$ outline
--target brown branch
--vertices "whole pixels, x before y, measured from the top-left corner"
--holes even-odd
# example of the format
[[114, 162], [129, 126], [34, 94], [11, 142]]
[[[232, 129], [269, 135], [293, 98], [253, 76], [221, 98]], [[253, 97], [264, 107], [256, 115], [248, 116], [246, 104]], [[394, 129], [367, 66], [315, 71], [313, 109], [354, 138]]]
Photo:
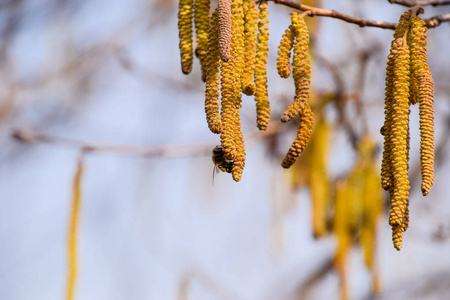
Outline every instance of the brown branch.
[[450, 5], [450, 1], [435, 0], [417, 1], [397, 0], [387, 0], [392, 4], [398, 4], [404, 6], [410, 7], [419, 6], [425, 6], [429, 5], [434, 6], [446, 5]]
[[[355, 17], [341, 13], [335, 10], [328, 10], [310, 6], [286, 0], [266, 0], [292, 8], [303, 11], [309, 11], [309, 15], [312, 17], [317, 16], [331, 17], [332, 18], [340, 19], [348, 23], [359, 25], [361, 27], [376, 27], [384, 29], [389, 29], [394, 30], [396, 26], [396, 23], [378, 21], [368, 20], [360, 18]], [[438, 26], [443, 22], [450, 22], [450, 14], [443, 15], [437, 16], [424, 20], [429, 28], [433, 28]], [[262, 1], [258, 0], [257, 3]]]
[[53, 145], [64, 146], [75, 148], [81, 151], [93, 153], [113, 154], [117, 155], [137, 157], [169, 157], [202, 156], [210, 154], [215, 145], [214, 144], [192, 145], [166, 145], [162, 146], [144, 145], [117, 145], [86, 142], [77, 140], [42, 134], [25, 129], [15, 129], [11, 132], [11, 136], [18, 141], [28, 143], [41, 143]]
[[[193, 157], [210, 155], [212, 150], [217, 144], [215, 143], [184, 145], [163, 145], [159, 146], [149, 145], [119, 145], [88, 142], [67, 138], [44, 134], [25, 129], [12, 129], [10, 136], [18, 141], [26, 143], [41, 143], [58, 146], [70, 147], [86, 153], [96, 153], [135, 157]], [[271, 126], [265, 132], [256, 131], [249, 135], [249, 142], [262, 138], [266, 138], [285, 131], [288, 126], [280, 126], [283, 124], [280, 121], [271, 123]]]

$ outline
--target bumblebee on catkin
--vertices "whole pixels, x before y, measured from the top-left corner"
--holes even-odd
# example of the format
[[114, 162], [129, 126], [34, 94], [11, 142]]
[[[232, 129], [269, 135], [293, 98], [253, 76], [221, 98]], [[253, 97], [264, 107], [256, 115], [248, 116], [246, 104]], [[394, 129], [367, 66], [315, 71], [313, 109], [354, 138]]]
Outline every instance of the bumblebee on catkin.
[[197, 45], [196, 54], [200, 61], [202, 76], [202, 80], [205, 81], [206, 79], [206, 73], [207, 63], [206, 65], [207, 55], [208, 31], [209, 22], [210, 0], [195, 0], [194, 13], [195, 28], [196, 32]]
[[268, 6], [267, 2], [264, 1], [259, 4], [259, 19], [258, 26], [259, 32], [256, 45], [256, 61], [254, 78], [255, 86], [256, 86], [255, 97], [257, 113], [257, 127], [261, 130], [266, 130], [270, 119], [270, 105], [268, 97], [267, 84], [267, 72], [266, 70], [269, 47], [269, 31]]
[[433, 184], [434, 178], [434, 111], [433, 88], [433, 83], [430, 70], [427, 63], [426, 34], [427, 28], [425, 22], [415, 15], [411, 20], [411, 27], [409, 36], [411, 51], [411, 64], [412, 82], [415, 82], [415, 90], [417, 94], [413, 100], [419, 102], [419, 111], [420, 121], [419, 121], [421, 141], [420, 146], [420, 159], [422, 180], [421, 189], [424, 196], [428, 194]]
[[293, 102], [285, 111], [281, 119], [282, 122], [288, 122], [298, 115], [302, 108], [302, 103], [309, 99], [310, 87], [310, 77], [311, 71], [308, 51], [309, 39], [309, 34], [304, 19], [296, 13], [291, 13], [291, 19], [295, 40], [293, 44], [293, 58], [292, 65], [295, 88], [295, 97]]
[[184, 74], [188, 74], [192, 71], [193, 55], [193, 33], [192, 22], [194, 10], [194, 0], [180, 0], [179, 5], [178, 20], [179, 38], [180, 40], [179, 45], [181, 56], [181, 61], [182, 71]]
[[222, 124], [219, 112], [219, 96], [220, 76], [219, 72], [220, 68], [220, 60], [218, 48], [218, 15], [217, 8], [211, 17], [208, 35], [208, 39], [206, 63], [206, 78], [205, 101], [205, 109], [208, 126], [211, 131], [212, 132], [217, 134], [222, 132]]

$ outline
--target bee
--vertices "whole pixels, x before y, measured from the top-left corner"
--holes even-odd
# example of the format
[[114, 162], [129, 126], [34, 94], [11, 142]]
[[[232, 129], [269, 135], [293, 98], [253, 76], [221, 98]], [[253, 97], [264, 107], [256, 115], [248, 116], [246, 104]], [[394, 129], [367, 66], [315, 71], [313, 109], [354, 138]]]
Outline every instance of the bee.
[[231, 173], [234, 162], [233, 160], [229, 160], [225, 159], [224, 154], [223, 147], [219, 145], [213, 149], [212, 154], [212, 160], [214, 164], [213, 175], [213, 182], [214, 180], [214, 173], [219, 173], [219, 170], [223, 172]]

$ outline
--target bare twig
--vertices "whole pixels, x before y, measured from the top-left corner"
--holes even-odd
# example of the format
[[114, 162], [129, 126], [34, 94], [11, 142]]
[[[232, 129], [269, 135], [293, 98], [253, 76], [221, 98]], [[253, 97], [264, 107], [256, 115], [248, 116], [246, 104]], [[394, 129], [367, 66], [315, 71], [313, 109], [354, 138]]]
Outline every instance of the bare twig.
[[[210, 155], [212, 150], [217, 145], [212, 143], [185, 145], [163, 145], [159, 146], [151, 145], [121, 145], [105, 144], [90, 142], [44, 134], [25, 129], [13, 129], [10, 136], [20, 142], [29, 143], [41, 143], [58, 146], [64, 146], [74, 148], [87, 153], [96, 153], [135, 157], [188, 157], [205, 156]], [[263, 132], [257, 131], [249, 135], [249, 141], [254, 141], [261, 138], [270, 137], [276, 134], [284, 132], [287, 126], [281, 126], [282, 122], [273, 122], [268, 130]]]
[[429, 5], [434, 6], [446, 5], [450, 5], [450, 1], [435, 0], [417, 1], [397, 0], [387, 0], [392, 4], [398, 4], [404, 6], [410, 7], [419, 6], [425, 6]]
[[202, 156], [209, 154], [215, 145], [211, 144], [195, 145], [165, 145], [161, 146], [145, 145], [119, 145], [105, 144], [85, 142], [77, 140], [42, 134], [25, 129], [14, 129], [11, 134], [12, 137], [19, 141], [27, 143], [41, 143], [75, 148], [85, 152], [96, 153], [111, 154], [136, 157], [169, 157]]
[[[395, 29], [396, 23], [377, 21], [369, 20], [358, 18], [348, 15], [341, 13], [335, 10], [328, 10], [310, 6], [286, 0], [265, 0], [303, 11], [309, 11], [309, 14], [311, 17], [316, 16], [320, 16], [329, 17], [333, 18], [340, 19], [348, 23], [359, 25], [361, 27], [376, 27], [384, 29]], [[450, 14], [444, 15], [437, 16], [424, 20], [429, 28], [433, 28], [439, 25], [443, 22], [450, 22]], [[258, 0], [257, 3], [262, 1]]]

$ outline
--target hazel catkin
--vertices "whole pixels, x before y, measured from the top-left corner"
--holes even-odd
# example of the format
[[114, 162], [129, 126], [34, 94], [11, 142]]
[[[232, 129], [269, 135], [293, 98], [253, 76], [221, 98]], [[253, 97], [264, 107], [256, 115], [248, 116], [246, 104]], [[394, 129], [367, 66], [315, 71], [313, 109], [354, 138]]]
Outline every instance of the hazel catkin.
[[259, 13], [259, 11], [257, 10], [254, 2], [250, 0], [245, 0], [244, 3], [245, 14], [244, 35], [245, 38], [244, 43], [244, 66], [243, 73], [241, 79], [242, 86], [242, 90], [245, 94], [250, 96], [255, 94], [256, 88], [253, 82], [253, 76], [255, 71], [256, 53], [256, 43], [257, 35], [256, 35]]
[[393, 231], [397, 232], [396, 227], [402, 227], [405, 217], [410, 187], [408, 177], [408, 157], [409, 101], [409, 82], [410, 78], [409, 49], [402, 37], [395, 40], [393, 47], [394, 57], [394, 72], [393, 89], [392, 106], [395, 113], [391, 122], [391, 135], [392, 143], [391, 154], [393, 186], [391, 196], [391, 205], [389, 223], [393, 227]]
[[218, 8], [219, 40], [219, 45], [218, 43], [220, 58], [221, 56], [222, 61], [227, 62], [230, 58], [231, 34], [231, 6], [232, 0], [219, 0]]
[[208, 39], [206, 63], [206, 77], [205, 100], [205, 109], [208, 126], [211, 131], [212, 132], [217, 134], [222, 132], [222, 124], [219, 112], [220, 74], [219, 72], [220, 68], [220, 60], [218, 48], [218, 13], [216, 8], [216, 10], [211, 17], [208, 35]]
[[291, 72], [290, 65], [290, 61], [293, 44], [295, 35], [293, 34], [294, 29], [291, 24], [282, 36], [279, 47], [277, 61], [277, 66], [278, 74], [283, 78], [288, 78]]
[[313, 127], [314, 127], [314, 115], [308, 103], [304, 101], [303, 106], [300, 118], [300, 121], [296, 138], [284, 159], [282, 163], [282, 168], [288, 168], [292, 166], [296, 160], [300, 155], [306, 146], [310, 139]]
[[266, 130], [270, 119], [270, 105], [268, 97], [267, 84], [267, 73], [266, 69], [269, 49], [269, 31], [268, 6], [267, 2], [264, 1], [259, 4], [259, 18], [258, 27], [259, 33], [257, 38], [256, 51], [256, 60], [254, 80], [256, 88], [255, 96], [257, 115], [257, 127], [261, 130]]
[[194, 11], [194, 19], [196, 35], [197, 45], [196, 54], [200, 61], [202, 76], [202, 80], [205, 81], [206, 79], [206, 73], [207, 63], [206, 65], [207, 55], [208, 33], [209, 22], [210, 0], [195, 0]]
[[178, 19], [179, 39], [180, 39], [179, 44], [181, 59], [182, 72], [185, 74], [189, 74], [192, 70], [193, 56], [193, 32], [192, 23], [194, 11], [194, 0], [180, 0], [179, 5]]
[[426, 35], [427, 28], [425, 22], [415, 15], [411, 20], [411, 27], [409, 36], [411, 49], [411, 72], [416, 86], [415, 91], [417, 94], [414, 100], [419, 101], [419, 114], [420, 118], [419, 125], [421, 141], [420, 144], [420, 160], [422, 180], [421, 187], [422, 193], [425, 197], [429, 192], [433, 184], [434, 178], [434, 115], [433, 82], [430, 70], [427, 62]]
[[291, 13], [291, 19], [295, 40], [293, 46], [293, 56], [292, 65], [295, 88], [295, 97], [293, 102], [286, 110], [283, 114], [281, 120], [283, 122], [288, 122], [298, 115], [302, 108], [302, 104], [309, 98], [310, 90], [310, 81], [311, 71], [308, 51], [309, 39], [309, 34], [303, 17], [296, 13]]

